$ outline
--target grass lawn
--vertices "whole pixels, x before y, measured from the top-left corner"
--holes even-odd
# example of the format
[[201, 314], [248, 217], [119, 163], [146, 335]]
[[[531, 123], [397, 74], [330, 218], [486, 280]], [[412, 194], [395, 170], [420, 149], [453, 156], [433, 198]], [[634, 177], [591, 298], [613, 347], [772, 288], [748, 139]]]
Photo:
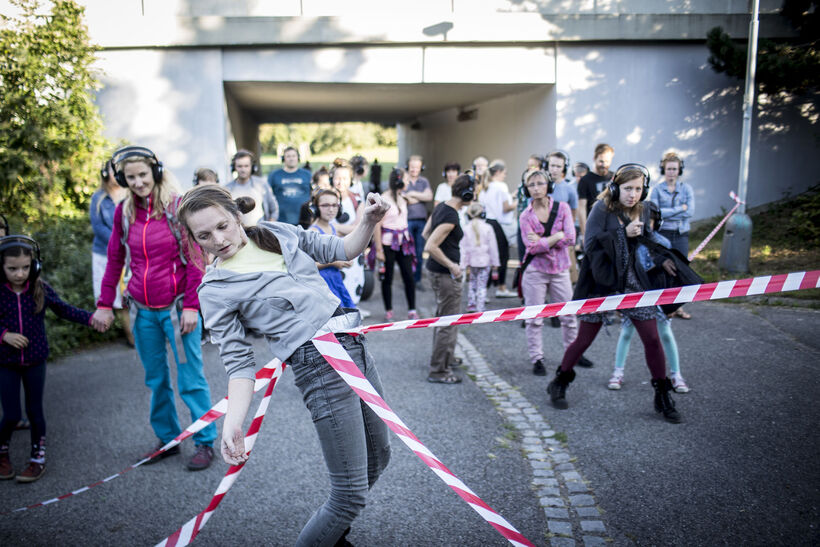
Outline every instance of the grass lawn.
[[[769, 275], [820, 269], [820, 185], [794, 198], [772, 205], [764, 211], [751, 214], [753, 226], [750, 259], [751, 276]], [[719, 232], [692, 262], [692, 267], [708, 282], [745, 277], [745, 275], [730, 274], [718, 268], [718, 263], [725, 227]], [[694, 249], [708, 235], [721, 219], [722, 215], [700, 223], [698, 228], [693, 228], [690, 233], [690, 249]], [[804, 300], [809, 305], [820, 307], [820, 289], [781, 293], [784, 298]]]

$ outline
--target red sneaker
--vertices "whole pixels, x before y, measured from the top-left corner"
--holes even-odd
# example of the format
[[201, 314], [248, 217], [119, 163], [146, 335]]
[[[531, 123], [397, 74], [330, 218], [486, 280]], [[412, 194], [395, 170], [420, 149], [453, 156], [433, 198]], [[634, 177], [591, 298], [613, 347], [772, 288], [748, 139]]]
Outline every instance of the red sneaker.
[[214, 452], [211, 446], [198, 445], [194, 454], [187, 465], [187, 469], [194, 471], [203, 470], [209, 467], [214, 457]]
[[32, 461], [30, 461], [26, 467], [17, 477], [17, 481], [21, 483], [27, 483], [36, 481], [45, 473], [45, 464]]
[[7, 453], [0, 453], [0, 480], [6, 480], [14, 478], [15, 472], [11, 464], [9, 454]]

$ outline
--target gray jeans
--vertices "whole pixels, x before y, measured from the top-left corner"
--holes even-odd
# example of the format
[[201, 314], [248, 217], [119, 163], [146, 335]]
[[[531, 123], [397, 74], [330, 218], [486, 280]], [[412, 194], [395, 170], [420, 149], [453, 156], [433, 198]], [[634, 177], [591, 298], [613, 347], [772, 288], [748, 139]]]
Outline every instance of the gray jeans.
[[[319, 437], [331, 484], [331, 491], [328, 499], [312, 516], [302, 530], [296, 542], [296, 546], [330, 546], [336, 542], [365, 505], [366, 495], [388, 464], [390, 457], [389, 432], [385, 424], [356, 394], [318, 352], [312, 342], [308, 341], [297, 349], [288, 361], [293, 371], [296, 384], [310, 413]], [[363, 335], [338, 334], [338, 338], [355, 363], [378, 392], [384, 394], [375, 364], [369, 352]]]
[[[433, 328], [433, 350], [430, 365], [430, 376], [436, 378], [445, 377], [452, 373], [451, 369], [455, 358], [454, 353], [457, 340], [458, 326]], [[454, 280], [450, 274], [438, 273], [428, 270], [430, 282], [436, 297], [437, 306], [435, 316], [451, 315], [460, 313], [461, 309], [462, 286], [460, 280]]]

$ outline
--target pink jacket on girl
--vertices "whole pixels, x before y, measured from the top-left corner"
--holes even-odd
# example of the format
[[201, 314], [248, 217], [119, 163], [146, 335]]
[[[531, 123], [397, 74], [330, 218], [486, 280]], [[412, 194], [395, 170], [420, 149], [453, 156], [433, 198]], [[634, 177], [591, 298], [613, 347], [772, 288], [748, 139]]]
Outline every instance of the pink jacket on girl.
[[497, 243], [495, 237], [492, 227], [485, 222], [479, 223], [479, 241], [476, 240], [476, 234], [471, 220], [467, 227], [463, 227], [463, 236], [460, 242], [460, 268], [470, 267], [481, 268], [490, 266], [499, 267], [500, 263]]
[[[131, 275], [127, 288], [129, 296], [145, 306], [152, 308], [163, 308], [172, 304], [177, 295], [184, 294], [183, 309], [198, 310], [200, 306], [196, 290], [204, 274], [197, 265], [199, 258], [190, 256], [188, 249], [190, 242], [183, 239], [183, 249], [188, 265], [183, 265], [177, 240], [170, 228], [165, 215], [155, 218], [149, 218], [151, 202], [148, 210], [135, 201], [135, 221], [129, 226], [127, 243], [130, 249], [130, 261]], [[100, 298], [97, 304], [98, 308], [111, 309], [127, 253], [122, 243], [122, 212], [124, 201], [115, 209], [113, 231], [108, 243], [107, 254], [108, 261], [103, 279]], [[181, 231], [184, 239], [185, 232]]]

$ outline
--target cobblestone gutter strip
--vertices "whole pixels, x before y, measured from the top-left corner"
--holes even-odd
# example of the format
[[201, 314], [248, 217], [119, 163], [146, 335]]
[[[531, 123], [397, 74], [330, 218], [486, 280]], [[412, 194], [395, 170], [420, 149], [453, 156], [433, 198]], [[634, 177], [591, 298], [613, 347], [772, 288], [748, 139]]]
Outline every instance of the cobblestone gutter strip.
[[459, 334], [456, 355], [462, 359], [464, 366], [477, 385], [497, 408], [503, 419], [519, 433], [523, 451], [532, 469], [531, 486], [546, 516], [548, 529], [544, 532], [552, 546], [567, 547], [581, 545], [588, 547], [605, 545], [610, 541], [592, 490], [574, 466], [575, 458], [571, 456], [535, 406], [526, 399], [521, 393], [493, 371], [488, 363], [463, 334]]

